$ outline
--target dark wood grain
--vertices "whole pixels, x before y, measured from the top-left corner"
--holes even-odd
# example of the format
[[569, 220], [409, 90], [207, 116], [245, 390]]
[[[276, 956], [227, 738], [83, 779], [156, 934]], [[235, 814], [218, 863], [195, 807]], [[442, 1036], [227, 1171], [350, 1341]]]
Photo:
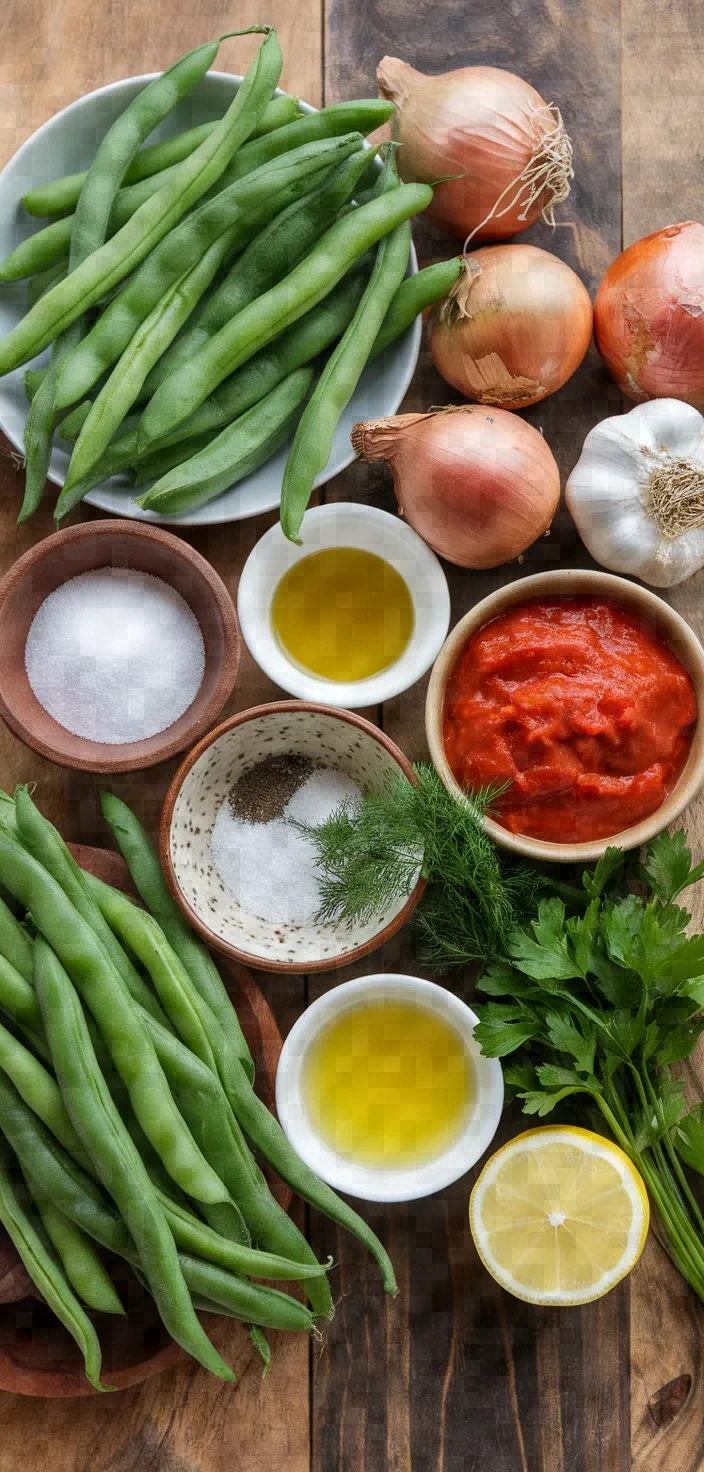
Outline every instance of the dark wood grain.
[[[394, 1243], [394, 1260], [401, 1272], [403, 1312], [387, 1304], [385, 1331], [368, 1311], [376, 1277], [346, 1238], [336, 1244], [347, 1294], [330, 1329], [328, 1358], [313, 1365], [313, 1465], [316, 1472], [380, 1472], [388, 1466], [427, 1472], [623, 1472], [630, 1465], [628, 1379], [628, 1287], [590, 1307], [566, 1312], [538, 1311], [509, 1298], [492, 1284], [476, 1259], [466, 1218], [471, 1176], [437, 1198], [369, 1215]], [[551, 0], [466, 4], [461, 0], [411, 6], [399, 0], [326, 0], [325, 99], [329, 101], [370, 90], [379, 58], [390, 53], [429, 73], [469, 64], [491, 64], [517, 71], [560, 107], [575, 145], [575, 184], [554, 233], [541, 223], [520, 237], [561, 255], [593, 291], [621, 244], [619, 0]], [[586, 432], [604, 415], [620, 411], [621, 399], [593, 350], [565, 388], [523, 416], [542, 430], [560, 465], [563, 481], [577, 460]], [[511, 579], [559, 565], [590, 565], [567, 517], [559, 515], [551, 532], [518, 563], [483, 574], [448, 567], [453, 623], [476, 601]], [[383, 728], [414, 758], [427, 756], [423, 721], [425, 680], [382, 709]], [[356, 465], [326, 489], [326, 495], [395, 507], [389, 475], [380, 467]], [[460, 399], [440, 378], [424, 351], [404, 408], [410, 411]], [[458, 243], [423, 221], [413, 231], [421, 262], [457, 251]], [[374, 970], [398, 969], [399, 946], [368, 959]], [[328, 1241], [321, 1224], [317, 1248]]]
[[[702, 220], [701, 132], [704, 49], [701, 7], [697, 0], [652, 0], [645, 27], [639, 0], [622, 0], [623, 117], [622, 122], [623, 193], [623, 246], [659, 228], [691, 218]], [[704, 1460], [704, 1306], [686, 1289], [651, 1233], [645, 1252], [631, 1280], [630, 1340], [632, 1441], [634, 1464], [651, 1472], [697, 1472]], [[704, 572], [665, 593], [669, 600], [704, 639]], [[686, 814], [687, 833], [697, 860], [704, 856], [704, 798], [701, 792]], [[704, 1048], [699, 1048], [687, 1068], [689, 1093], [701, 1099], [704, 1086]], [[697, 930], [704, 928], [704, 897], [701, 887], [689, 892], [688, 903]]]

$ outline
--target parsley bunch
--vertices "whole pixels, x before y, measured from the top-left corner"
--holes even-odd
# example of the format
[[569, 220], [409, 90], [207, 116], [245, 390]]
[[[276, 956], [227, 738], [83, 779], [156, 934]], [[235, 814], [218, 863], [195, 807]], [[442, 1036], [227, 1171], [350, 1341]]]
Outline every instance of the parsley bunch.
[[662, 834], [648, 845], [640, 865], [613, 847], [582, 878], [582, 889], [559, 884], [537, 905], [537, 918], [513, 930], [501, 959], [488, 965], [477, 985], [493, 999], [476, 1007], [481, 1019], [475, 1033], [485, 1055], [502, 1058], [517, 1055], [504, 1069], [505, 1080], [527, 1114], [545, 1116], [568, 1098], [601, 1122], [640, 1170], [659, 1213], [672, 1259], [700, 1298], [704, 1300], [704, 1219], [682, 1162], [704, 1174], [704, 1120], [702, 1106], [687, 1110], [681, 1081], [674, 1076], [672, 1065], [690, 1055], [704, 1027], [704, 935], [687, 936], [691, 916], [675, 902], [683, 890], [704, 876], [704, 863], [693, 868], [683, 832]]

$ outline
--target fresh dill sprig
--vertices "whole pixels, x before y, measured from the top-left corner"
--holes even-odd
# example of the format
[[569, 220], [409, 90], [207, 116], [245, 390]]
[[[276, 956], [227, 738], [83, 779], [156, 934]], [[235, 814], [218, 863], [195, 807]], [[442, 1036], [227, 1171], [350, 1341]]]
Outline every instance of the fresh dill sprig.
[[410, 894], [421, 871], [428, 884], [414, 917], [424, 961], [440, 969], [485, 960], [504, 951], [511, 931], [533, 910], [544, 881], [534, 870], [500, 857], [481, 823], [503, 790], [495, 786], [471, 793], [463, 803], [448, 793], [435, 769], [425, 763], [414, 766], [416, 786], [400, 775], [389, 781], [380, 792], [363, 797], [361, 804], [343, 803], [320, 828], [297, 824], [316, 844], [320, 874], [321, 905], [318, 919], [327, 922], [365, 923]]

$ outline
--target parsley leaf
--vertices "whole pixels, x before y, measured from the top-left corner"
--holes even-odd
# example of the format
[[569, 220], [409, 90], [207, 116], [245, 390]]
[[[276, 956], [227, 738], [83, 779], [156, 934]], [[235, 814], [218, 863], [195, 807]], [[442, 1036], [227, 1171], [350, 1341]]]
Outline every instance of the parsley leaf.
[[704, 876], [704, 862], [692, 868], [691, 851], [687, 845], [683, 829], [672, 835], [666, 830], [648, 843], [642, 870], [651, 890], [665, 905], [674, 900], [681, 891]]
[[488, 1057], [502, 1057], [515, 1051], [522, 1045], [532, 1039], [539, 1030], [539, 1023], [527, 1017], [521, 1020], [503, 1019], [495, 1015], [484, 1017], [484, 1005], [475, 1008], [480, 1016], [480, 1022], [475, 1026], [474, 1035], [481, 1047], [482, 1053]]
[[550, 1040], [556, 1049], [572, 1055], [580, 1071], [591, 1075], [593, 1071], [596, 1046], [596, 1028], [592, 1022], [566, 1018], [560, 1014], [550, 1010], [545, 1013], [544, 1020]]
[[579, 975], [574, 959], [569, 954], [565, 932], [565, 908], [562, 901], [555, 897], [548, 900], [541, 900], [538, 909], [538, 918], [532, 922], [533, 937], [524, 930], [514, 931], [509, 942], [508, 950], [517, 967], [527, 975], [538, 981], [558, 983], [563, 980], [570, 980]]

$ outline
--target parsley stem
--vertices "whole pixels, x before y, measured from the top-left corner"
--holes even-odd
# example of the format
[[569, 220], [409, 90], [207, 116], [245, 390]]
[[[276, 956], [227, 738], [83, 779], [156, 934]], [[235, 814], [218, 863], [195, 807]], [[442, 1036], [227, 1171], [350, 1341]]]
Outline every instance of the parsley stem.
[[704, 1252], [702, 1243], [693, 1231], [691, 1222], [663, 1158], [660, 1174], [656, 1164], [657, 1155], [652, 1161], [636, 1147], [625, 1108], [620, 1098], [614, 1081], [610, 1080], [604, 1087], [604, 1092], [608, 1089], [613, 1111], [602, 1095], [597, 1101], [616, 1139], [642, 1174], [660, 1216], [667, 1239], [669, 1251], [677, 1267], [700, 1298], [704, 1301]]
[[[672, 1168], [677, 1178], [680, 1187], [689, 1205], [700, 1233], [704, 1236], [704, 1216], [688, 1181], [683, 1167], [671, 1140], [669, 1132], [665, 1129], [663, 1141]], [[656, 1112], [659, 1116], [662, 1124], [665, 1125], [661, 1102], [657, 1096], [648, 1072], [645, 1060], [643, 1060], [642, 1069], [642, 1075]]]
[[[640, 1167], [650, 1188], [669, 1237], [676, 1240], [690, 1267], [690, 1272], [684, 1274], [700, 1298], [704, 1298], [704, 1253], [701, 1240], [695, 1232], [690, 1218], [684, 1206], [665, 1159], [661, 1144], [657, 1142], [651, 1149], [653, 1159], [659, 1168], [658, 1174], [658, 1184], [665, 1198], [669, 1197], [669, 1203], [666, 1210], [655, 1195], [652, 1180], [656, 1175], [645, 1156], [641, 1156]], [[651, 1176], [649, 1181], [646, 1169]]]

